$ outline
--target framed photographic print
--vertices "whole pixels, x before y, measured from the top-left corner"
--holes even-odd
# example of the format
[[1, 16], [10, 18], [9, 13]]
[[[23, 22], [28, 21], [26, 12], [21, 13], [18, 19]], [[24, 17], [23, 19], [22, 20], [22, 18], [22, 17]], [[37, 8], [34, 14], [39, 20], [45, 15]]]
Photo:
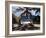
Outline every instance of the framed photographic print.
[[7, 2], [6, 3], [6, 9], [5, 7], [6, 11], [5, 9], [6, 13], [5, 12], [6, 19], [6, 23], [4, 24], [6, 24], [5, 28], [6, 32], [6, 36], [26, 36], [39, 35], [44, 35], [45, 31], [45, 29], [43, 28], [45, 28], [44, 24], [45, 26], [44, 22], [45, 24], [44, 19], [45, 21], [44, 17], [45, 13], [44, 10], [45, 12], [45, 7], [44, 3], [37, 3], [25, 2], [21, 2], [11, 1], [13, 2], [9, 1]]

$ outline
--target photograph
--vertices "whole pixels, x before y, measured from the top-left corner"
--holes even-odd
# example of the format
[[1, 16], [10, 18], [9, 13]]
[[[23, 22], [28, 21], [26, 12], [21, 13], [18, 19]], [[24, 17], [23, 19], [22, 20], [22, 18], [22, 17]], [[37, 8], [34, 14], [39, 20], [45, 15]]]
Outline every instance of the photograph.
[[24, 7], [12, 6], [12, 31], [18, 31], [16, 30], [20, 31], [33, 30], [40, 30], [40, 8], [35, 8], [37, 7], [33, 8], [35, 7], [31, 8], [33, 7]]
[[10, 27], [9, 29], [10, 33], [11, 34], [16, 34], [29, 33], [42, 33], [43, 31], [43, 23], [42, 25], [43, 21], [43, 18], [42, 20], [43, 16], [42, 17], [43, 14], [42, 9], [43, 11], [43, 6], [41, 5], [31, 5], [19, 4], [10, 4], [10, 8], [9, 6], [10, 10], [10, 18], [9, 16], [10, 22], [9, 20], [10, 24], [9, 28]]

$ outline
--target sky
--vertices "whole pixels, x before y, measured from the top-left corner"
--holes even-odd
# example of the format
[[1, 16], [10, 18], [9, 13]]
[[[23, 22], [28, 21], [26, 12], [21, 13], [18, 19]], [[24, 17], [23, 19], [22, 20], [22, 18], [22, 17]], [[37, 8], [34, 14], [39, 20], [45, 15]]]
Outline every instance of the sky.
[[[14, 15], [18, 17], [23, 13], [24, 9], [25, 8], [22, 8], [23, 10], [20, 9], [20, 7], [14, 7], [13, 5], [12, 9], [12, 13], [14, 13]], [[31, 12], [31, 14], [35, 16], [39, 15], [40, 16], [39, 10], [36, 14], [35, 12], [38, 10], [29, 10], [27, 11]], [[19, 9], [19, 10], [18, 11], [18, 9]]]

